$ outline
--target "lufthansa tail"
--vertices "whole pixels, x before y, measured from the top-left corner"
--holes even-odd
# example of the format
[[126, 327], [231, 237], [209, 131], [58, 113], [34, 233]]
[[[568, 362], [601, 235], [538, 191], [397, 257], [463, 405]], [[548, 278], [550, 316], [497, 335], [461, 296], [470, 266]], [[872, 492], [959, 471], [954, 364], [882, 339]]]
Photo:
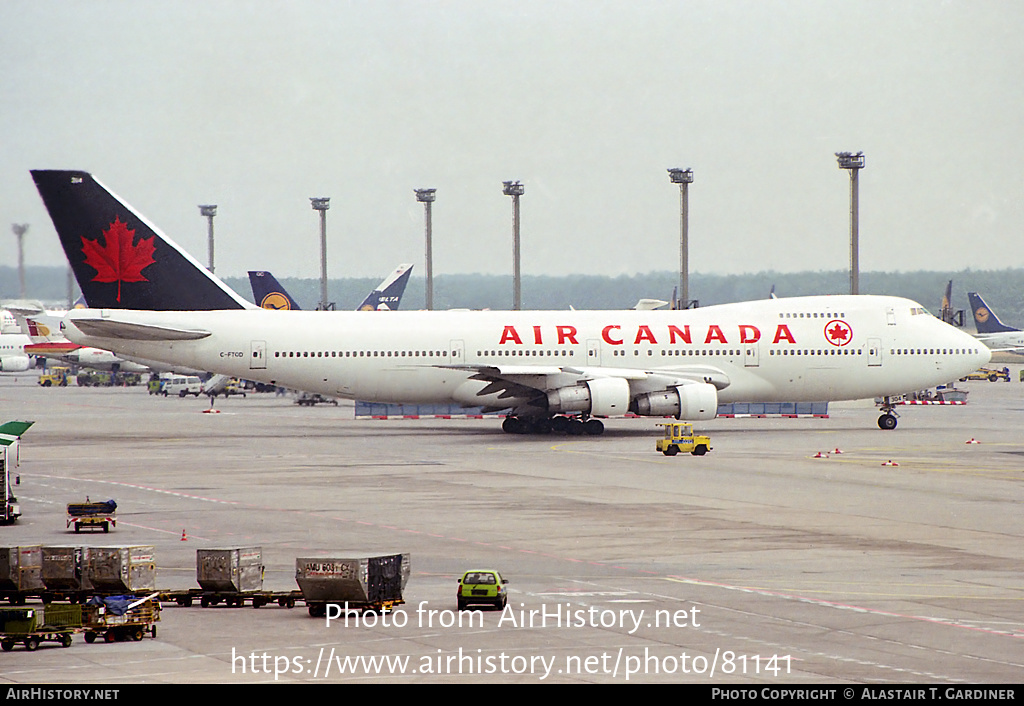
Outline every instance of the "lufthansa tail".
[[1004, 324], [985, 302], [979, 294], [974, 292], [968, 292], [968, 298], [972, 310], [977, 331], [980, 334], [986, 334], [1016, 332], [1020, 330]]
[[56, 229], [69, 262], [90, 308], [150, 310], [217, 310], [255, 308], [213, 275], [131, 207], [88, 173], [82, 171], [32, 170], [32, 176]]
[[288, 310], [297, 311], [302, 309], [271, 273], [267, 271], [247, 271], [255, 302], [262, 308], [276, 310]]

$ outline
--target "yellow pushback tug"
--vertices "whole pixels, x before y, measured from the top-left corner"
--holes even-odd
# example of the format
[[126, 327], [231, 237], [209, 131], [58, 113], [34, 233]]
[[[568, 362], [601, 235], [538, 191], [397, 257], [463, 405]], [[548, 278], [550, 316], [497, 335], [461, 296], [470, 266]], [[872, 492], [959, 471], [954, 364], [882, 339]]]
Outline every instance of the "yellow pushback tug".
[[694, 435], [692, 422], [671, 422], [657, 425], [665, 427], [665, 433], [663, 438], [657, 440], [655, 449], [670, 457], [682, 452], [688, 452], [694, 455], [703, 455], [712, 450], [709, 436], [703, 435]]

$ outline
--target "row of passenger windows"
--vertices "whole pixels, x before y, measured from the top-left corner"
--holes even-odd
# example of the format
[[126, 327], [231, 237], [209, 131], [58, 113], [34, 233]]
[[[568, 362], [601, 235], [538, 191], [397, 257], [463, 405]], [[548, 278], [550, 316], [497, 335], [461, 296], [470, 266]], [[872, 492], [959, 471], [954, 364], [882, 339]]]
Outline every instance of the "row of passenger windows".
[[534, 357], [570, 357], [574, 356], [574, 351], [570, 349], [554, 350], [520, 350], [509, 349], [505, 350], [477, 351], [477, 357], [521, 356]]
[[[274, 358], [321, 358], [328, 357], [332, 358], [377, 357], [419, 357], [430, 358], [435, 357], [444, 358], [448, 357], [448, 351], [311, 351], [274, 352]], [[452, 356], [458, 355], [456, 351], [452, 351]]]
[[[274, 352], [274, 358], [318, 358], [393, 357], [448, 358], [449, 351], [378, 351], [302, 351]], [[574, 357], [574, 352], [571, 348], [560, 350], [505, 350], [477, 351], [477, 357], [525, 356], [530, 357]], [[859, 349], [791, 349], [783, 348], [779, 350], [771, 349], [768, 355], [861, 355], [863, 351]], [[728, 349], [680, 349], [666, 350], [662, 349], [661, 356], [738, 356], [742, 354], [742, 350]], [[976, 354], [978, 349], [890, 349], [890, 355], [931, 355], [940, 354], [947, 355]], [[613, 356], [627, 356], [627, 351], [617, 349], [612, 352]], [[633, 349], [634, 356], [640, 356], [640, 350]], [[647, 355], [653, 357], [653, 350], [648, 348]], [[457, 356], [457, 351], [452, 351], [451, 356]]]
[[944, 349], [890, 349], [890, 355], [933, 355], [938, 354], [947, 355], [976, 354], [978, 349]]
[[800, 318], [810, 318], [833, 319], [839, 318], [840, 319], [845, 318], [845, 314], [841, 312], [837, 314], [833, 313], [779, 313], [779, 319]]

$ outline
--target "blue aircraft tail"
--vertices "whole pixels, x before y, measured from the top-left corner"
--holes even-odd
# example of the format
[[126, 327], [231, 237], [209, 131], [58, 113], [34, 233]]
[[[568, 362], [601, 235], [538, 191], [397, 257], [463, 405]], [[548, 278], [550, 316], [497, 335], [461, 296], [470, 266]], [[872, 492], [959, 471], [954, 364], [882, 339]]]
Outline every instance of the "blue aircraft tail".
[[974, 318], [977, 331], [980, 334], [1012, 332], [1020, 330], [1003, 324], [996, 314], [987, 305], [979, 294], [974, 292], [968, 292], [968, 297]]
[[255, 303], [262, 308], [277, 310], [300, 310], [300, 307], [270, 272], [262, 271], [249, 271], [248, 273]]
[[33, 170], [31, 174], [51, 218], [86, 301], [91, 308], [152, 310], [211, 310], [252, 308], [252, 306], [213, 275], [136, 211], [85, 171]]
[[413, 268], [412, 264], [402, 264], [367, 296], [357, 309], [361, 311], [394, 310], [398, 309]]

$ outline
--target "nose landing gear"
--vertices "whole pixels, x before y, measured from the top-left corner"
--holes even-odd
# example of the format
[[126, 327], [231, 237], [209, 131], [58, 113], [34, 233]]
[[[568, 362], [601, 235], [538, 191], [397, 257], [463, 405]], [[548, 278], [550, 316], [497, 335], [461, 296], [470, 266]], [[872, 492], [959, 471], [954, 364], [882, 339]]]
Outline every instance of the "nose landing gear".
[[897, 424], [897, 416], [894, 411], [894, 407], [889, 396], [883, 397], [883, 402], [880, 408], [882, 413], [878, 420], [878, 425], [881, 430], [892, 430], [896, 428]]

